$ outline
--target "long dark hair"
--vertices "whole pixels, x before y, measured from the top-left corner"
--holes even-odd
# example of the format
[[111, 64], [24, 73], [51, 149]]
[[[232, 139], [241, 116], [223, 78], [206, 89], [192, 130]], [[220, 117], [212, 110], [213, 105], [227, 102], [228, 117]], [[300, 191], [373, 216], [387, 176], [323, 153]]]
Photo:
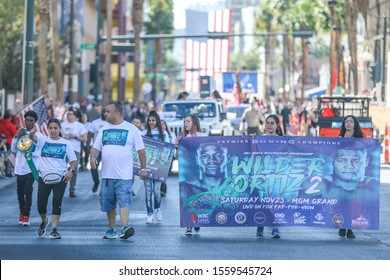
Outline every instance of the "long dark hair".
[[271, 114], [266, 117], [266, 122], [267, 120], [267, 119], [272, 118], [274, 120], [275, 120], [277, 126], [276, 130], [276, 134], [280, 136], [283, 136], [284, 135], [282, 130], [280, 126], [280, 120], [278, 116], [274, 114]]
[[166, 127], [166, 130], [169, 136], [169, 138], [172, 134], [172, 133], [169, 128], [167, 122], [165, 120], [161, 120], [161, 123], [164, 123]]
[[355, 138], [364, 138], [364, 134], [361, 128], [360, 124], [358, 120], [355, 116], [351, 115], [348, 115], [343, 118], [343, 119], [339, 135], [339, 137], [344, 137], [346, 132], [345, 124], [345, 120], [350, 117], [351, 118], [353, 119], [354, 123], [354, 133], [352, 137]]
[[59, 127], [60, 128], [59, 137], [62, 137], [61, 128], [61, 122], [56, 118], [51, 118], [53, 119], [49, 119], [47, 126], [48, 126], [52, 123], [56, 123]]
[[161, 121], [159, 116], [157, 112], [155, 111], [150, 111], [150, 112], [147, 119], [146, 124], [147, 131], [146, 135], [149, 137], [152, 137], [151, 130], [149, 123], [149, 118], [154, 117], [156, 120], [156, 125], [158, 129], [159, 133], [159, 136], [160, 140], [164, 141], [165, 139], [163, 131], [161, 124]]

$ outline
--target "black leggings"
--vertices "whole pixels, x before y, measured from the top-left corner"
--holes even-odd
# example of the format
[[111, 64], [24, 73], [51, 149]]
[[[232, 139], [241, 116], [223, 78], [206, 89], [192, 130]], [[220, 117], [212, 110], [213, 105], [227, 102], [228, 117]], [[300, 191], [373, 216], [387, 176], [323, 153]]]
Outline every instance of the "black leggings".
[[63, 181], [57, 184], [52, 184], [48, 185], [44, 183], [41, 177], [40, 177], [38, 181], [38, 199], [37, 197], [38, 210], [39, 214], [46, 214], [47, 212], [47, 207], [48, 201], [51, 191], [53, 191], [52, 210], [52, 214], [57, 215], [61, 215], [61, 209], [62, 201], [67, 184]]

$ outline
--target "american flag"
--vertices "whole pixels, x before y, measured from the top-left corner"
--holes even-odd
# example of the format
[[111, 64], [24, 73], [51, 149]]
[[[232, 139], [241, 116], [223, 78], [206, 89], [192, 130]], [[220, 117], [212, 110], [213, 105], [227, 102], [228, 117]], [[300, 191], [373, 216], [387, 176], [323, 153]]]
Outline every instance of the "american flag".
[[49, 135], [47, 125], [48, 118], [46, 109], [44, 96], [41, 96], [34, 101], [19, 112], [19, 117], [22, 122], [24, 128], [25, 124], [24, 115], [27, 111], [32, 110], [36, 112], [38, 116], [38, 120], [36, 124], [36, 130], [41, 132], [42, 134], [47, 136]]
[[[24, 115], [27, 111], [32, 110], [36, 112], [38, 116], [38, 120], [36, 124], [36, 130], [41, 132], [42, 134], [47, 136], [49, 135], [47, 125], [48, 120], [47, 115], [44, 96], [41, 96], [33, 102], [20, 111], [19, 111], [18, 115], [22, 123], [23, 127], [25, 127], [25, 122]], [[15, 155], [12, 153], [10, 153], [7, 158], [12, 165], [15, 166]]]
[[10, 153], [7, 158], [12, 165], [13, 166], [15, 166], [15, 163], [16, 159], [14, 154], [12, 153]]

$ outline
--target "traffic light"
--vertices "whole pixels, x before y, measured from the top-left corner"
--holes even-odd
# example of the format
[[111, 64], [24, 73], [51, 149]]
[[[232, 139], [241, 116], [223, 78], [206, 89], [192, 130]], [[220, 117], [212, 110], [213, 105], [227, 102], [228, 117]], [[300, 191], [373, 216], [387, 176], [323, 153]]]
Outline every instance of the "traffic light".
[[369, 69], [370, 77], [374, 84], [375, 84], [380, 81], [381, 77], [381, 71], [380, 64], [378, 63], [374, 63], [370, 65]]

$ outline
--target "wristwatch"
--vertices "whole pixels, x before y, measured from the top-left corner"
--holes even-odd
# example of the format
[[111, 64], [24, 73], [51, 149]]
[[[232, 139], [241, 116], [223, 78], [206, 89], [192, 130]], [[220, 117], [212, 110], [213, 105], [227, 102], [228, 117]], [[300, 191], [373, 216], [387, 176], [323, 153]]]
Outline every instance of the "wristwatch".
[[147, 169], [140, 169], [141, 172], [147, 172]]
[[70, 171], [73, 173], [76, 171], [71, 168], [69, 168], [69, 172]]

